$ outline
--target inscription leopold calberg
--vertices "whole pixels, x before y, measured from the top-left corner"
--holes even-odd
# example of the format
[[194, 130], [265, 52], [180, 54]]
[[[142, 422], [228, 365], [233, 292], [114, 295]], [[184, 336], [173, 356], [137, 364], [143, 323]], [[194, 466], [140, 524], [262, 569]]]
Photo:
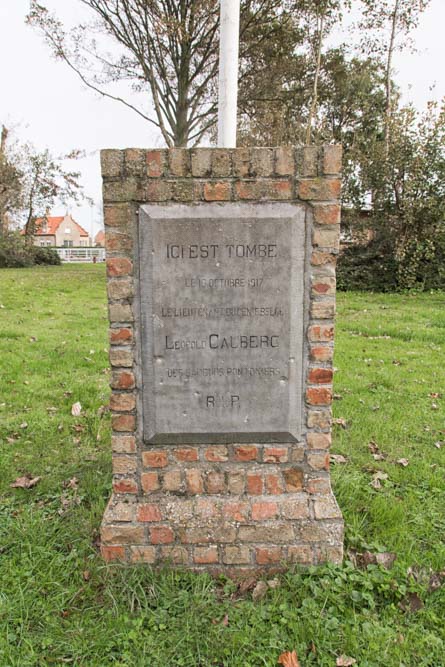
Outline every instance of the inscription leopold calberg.
[[142, 352], [143, 420], [144, 439], [153, 442], [208, 442], [293, 441], [300, 433], [301, 407], [305, 232], [305, 206], [278, 203], [255, 205], [231, 204], [144, 206], [141, 210], [139, 228], [140, 339]]

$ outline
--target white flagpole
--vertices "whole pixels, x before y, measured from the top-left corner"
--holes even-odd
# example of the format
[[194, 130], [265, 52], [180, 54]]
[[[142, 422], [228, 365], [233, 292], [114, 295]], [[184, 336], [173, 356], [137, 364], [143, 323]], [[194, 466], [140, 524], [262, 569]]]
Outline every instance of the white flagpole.
[[218, 147], [236, 148], [237, 103], [238, 81], [239, 26], [240, 0], [220, 0], [220, 41], [219, 64], [219, 88], [218, 111]]

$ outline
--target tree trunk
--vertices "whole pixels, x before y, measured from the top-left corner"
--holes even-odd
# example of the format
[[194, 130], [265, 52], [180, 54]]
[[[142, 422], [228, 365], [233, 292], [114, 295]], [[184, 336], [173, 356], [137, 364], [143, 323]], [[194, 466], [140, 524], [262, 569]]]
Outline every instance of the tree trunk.
[[[311, 145], [312, 126], [316, 111], [318, 98], [318, 84], [321, 66], [321, 55], [323, 39], [324, 24], [326, 8], [320, 18], [318, 40], [316, 52], [316, 67], [314, 79], [313, 92], [310, 110], [306, 132], [306, 145]], [[318, 17], [317, 19], [317, 25], [318, 23]]]
[[387, 158], [389, 154], [391, 133], [390, 128], [392, 112], [392, 88], [391, 77], [392, 61], [394, 49], [399, 7], [399, 0], [395, 0], [394, 9], [391, 22], [391, 32], [387, 58], [386, 70], [385, 74], [386, 82], [386, 97], [385, 120], [385, 155]]

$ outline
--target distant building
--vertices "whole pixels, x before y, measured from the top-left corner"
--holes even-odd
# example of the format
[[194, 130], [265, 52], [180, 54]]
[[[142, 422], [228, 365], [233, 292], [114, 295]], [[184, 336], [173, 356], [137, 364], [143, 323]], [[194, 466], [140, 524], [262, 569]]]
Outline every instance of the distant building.
[[[88, 247], [92, 245], [92, 241], [88, 233], [67, 213], [65, 216], [58, 216], [54, 217], [47, 214], [42, 218], [38, 218], [35, 223], [34, 245], [41, 246], [49, 246], [62, 248], [81, 247]], [[23, 229], [22, 234], [25, 234]]]
[[94, 239], [94, 245], [97, 247], [105, 247], [105, 234], [104, 230], [100, 230], [96, 235]]

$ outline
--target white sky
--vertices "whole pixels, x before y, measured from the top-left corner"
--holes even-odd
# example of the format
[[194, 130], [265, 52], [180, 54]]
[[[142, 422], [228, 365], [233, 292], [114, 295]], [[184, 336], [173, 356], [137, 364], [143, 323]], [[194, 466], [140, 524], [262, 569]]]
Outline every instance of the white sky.
[[[53, 60], [40, 35], [24, 23], [29, 7], [29, 0], [0, 0], [0, 123], [16, 129], [17, 139], [31, 141], [40, 149], [49, 148], [54, 154], [65, 154], [74, 148], [84, 149], [89, 157], [68, 166], [82, 172], [82, 179], [88, 195], [99, 203], [101, 196], [99, 153], [100, 148], [161, 147], [163, 142], [156, 130], [133, 112], [118, 103], [104, 99], [86, 88], [64, 64]], [[405, 100], [413, 102], [421, 110], [429, 99], [442, 99], [445, 95], [445, 78], [443, 74], [445, 59], [443, 28], [445, 24], [445, 0], [434, 0], [422, 17], [420, 26], [413, 35], [418, 51], [415, 55], [407, 53], [398, 56], [395, 62], [396, 78], [403, 91]], [[55, 9], [62, 19], [78, 21], [82, 13], [77, 0], [47, 0], [44, 4]], [[96, 233], [100, 223], [97, 211], [88, 206], [70, 209], [75, 218], [90, 232]], [[54, 209], [54, 214], [64, 213], [64, 209]]]

